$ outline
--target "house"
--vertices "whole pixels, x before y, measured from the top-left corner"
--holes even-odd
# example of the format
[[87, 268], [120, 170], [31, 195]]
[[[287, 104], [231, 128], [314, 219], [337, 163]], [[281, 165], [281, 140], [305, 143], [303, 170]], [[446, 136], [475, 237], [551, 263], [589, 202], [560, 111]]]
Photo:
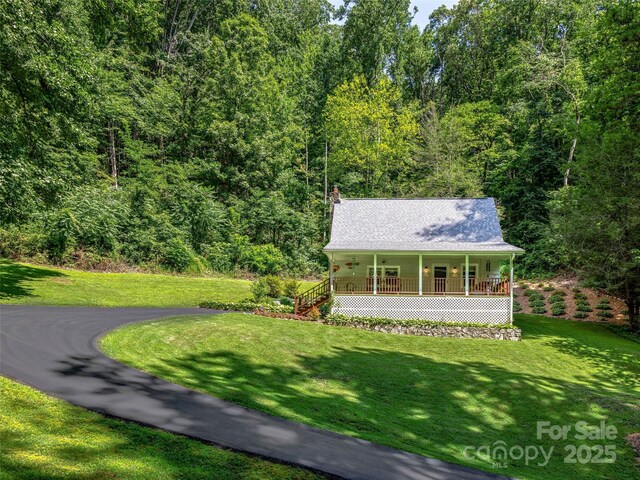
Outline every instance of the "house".
[[513, 307], [513, 259], [524, 250], [506, 243], [503, 239], [494, 200], [490, 198], [367, 199], [342, 199], [335, 188], [332, 194], [330, 242], [322, 249], [329, 259], [330, 279], [298, 298], [297, 310], [302, 311], [332, 298], [332, 312], [356, 316], [497, 324], [512, 323]]

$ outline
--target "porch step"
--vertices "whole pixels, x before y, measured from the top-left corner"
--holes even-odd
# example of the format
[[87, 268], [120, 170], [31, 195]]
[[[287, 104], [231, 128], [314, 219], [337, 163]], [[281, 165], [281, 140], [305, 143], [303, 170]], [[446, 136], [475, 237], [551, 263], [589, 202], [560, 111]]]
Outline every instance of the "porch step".
[[326, 303], [331, 298], [330, 285], [329, 279], [328, 279], [296, 296], [294, 306], [294, 312], [300, 315], [304, 315], [314, 308]]

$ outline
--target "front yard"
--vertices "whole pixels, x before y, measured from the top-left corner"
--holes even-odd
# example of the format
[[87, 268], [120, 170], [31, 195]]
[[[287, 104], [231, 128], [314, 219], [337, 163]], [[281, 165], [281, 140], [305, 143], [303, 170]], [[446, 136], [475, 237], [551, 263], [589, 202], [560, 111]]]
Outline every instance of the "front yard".
[[[99, 273], [39, 266], [15, 262], [0, 258], [0, 304], [60, 305], [71, 306], [128, 307], [196, 307], [204, 301], [236, 302], [250, 297], [251, 281], [227, 277], [194, 277], [171, 275], [132, 273]], [[303, 282], [301, 288], [310, 288], [312, 282]]]
[[[525, 479], [637, 479], [638, 468], [633, 451], [624, 437], [640, 430], [640, 344], [615, 336], [603, 326], [527, 315], [517, 316], [517, 323], [523, 330], [523, 342], [397, 336], [340, 327], [238, 314], [227, 314], [203, 318], [177, 318], [128, 326], [111, 333], [101, 341], [105, 352], [125, 363], [186, 386], [257, 410], [425, 455]], [[580, 420], [596, 426], [601, 420], [618, 429], [615, 440], [579, 440], [573, 429], [567, 440], [551, 440], [547, 434], [537, 439], [537, 421], [573, 426]], [[533, 446], [553, 451], [546, 467], [537, 466], [542, 456], [527, 463], [524, 459], [508, 458], [503, 465], [494, 464], [482, 447], [491, 448], [501, 441], [509, 448]], [[601, 445], [614, 444], [617, 460], [613, 463], [565, 463], [566, 445]]]
[[323, 477], [304, 470], [217, 448], [194, 440], [127, 422], [110, 419], [47, 396], [35, 390], [0, 376], [0, 478], [24, 480], [69, 478], [74, 479], [147, 479], [154, 480], [184, 478], [195, 479], [239, 479], [254, 480], [268, 478], [309, 480]]

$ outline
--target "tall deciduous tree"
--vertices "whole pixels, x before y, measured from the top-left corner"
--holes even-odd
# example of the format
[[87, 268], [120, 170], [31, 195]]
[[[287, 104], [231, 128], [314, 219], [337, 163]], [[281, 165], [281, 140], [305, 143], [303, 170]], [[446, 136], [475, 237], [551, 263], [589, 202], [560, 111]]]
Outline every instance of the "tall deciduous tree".
[[403, 105], [400, 90], [387, 79], [383, 79], [371, 88], [363, 76], [357, 76], [351, 81], [340, 85], [328, 99], [325, 112], [327, 134], [330, 141], [329, 170], [331, 179], [336, 183], [348, 186], [350, 191], [368, 195], [379, 196], [396, 193], [400, 190], [400, 186], [394, 184], [402, 170], [406, 168], [411, 160], [412, 148], [418, 129], [415, 110], [409, 105]]

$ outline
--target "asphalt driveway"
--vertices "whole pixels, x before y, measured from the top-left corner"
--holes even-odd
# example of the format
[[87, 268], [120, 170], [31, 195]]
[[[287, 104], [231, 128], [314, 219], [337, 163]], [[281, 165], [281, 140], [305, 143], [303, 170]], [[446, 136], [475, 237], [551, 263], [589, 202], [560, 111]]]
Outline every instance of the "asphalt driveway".
[[211, 314], [216, 312], [194, 309], [43, 307], [1, 305], [0, 310], [0, 373], [79, 406], [105, 414], [196, 438], [241, 451], [311, 468], [349, 479], [420, 479], [424, 480], [449, 479], [461, 480], [503, 478], [468, 468], [386, 447], [362, 440], [314, 428], [228, 403], [219, 399], [178, 386], [126, 366], [104, 355], [96, 346], [96, 340], [108, 331], [126, 323], [185, 314]]

